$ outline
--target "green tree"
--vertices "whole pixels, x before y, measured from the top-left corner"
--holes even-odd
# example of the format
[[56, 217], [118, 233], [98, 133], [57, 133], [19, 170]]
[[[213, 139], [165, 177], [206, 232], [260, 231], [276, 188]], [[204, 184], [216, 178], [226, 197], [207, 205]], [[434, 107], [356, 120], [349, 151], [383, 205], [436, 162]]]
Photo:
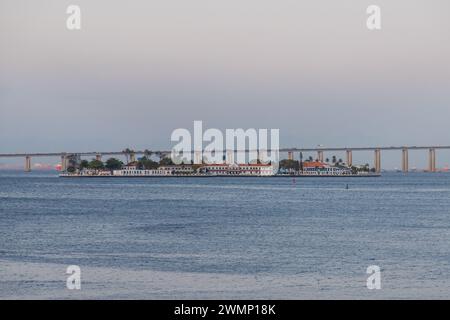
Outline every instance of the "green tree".
[[122, 151], [125, 155], [126, 159], [126, 162], [129, 163], [130, 161], [131, 154], [132, 155], [134, 155], [134, 151], [128, 148], [127, 148]]
[[104, 166], [103, 162], [95, 159], [93, 159], [93, 160], [89, 162], [89, 169], [98, 170], [103, 169], [104, 167]]
[[147, 149], [145, 149], [144, 152], [144, 157], [149, 158], [151, 157], [149, 156], [151, 156], [153, 152]]
[[281, 159], [279, 166], [284, 169], [292, 169], [296, 171], [300, 170], [299, 169], [299, 162], [295, 160], [283, 159], [282, 161]]
[[141, 169], [145, 169], [149, 170], [153, 169], [157, 169], [159, 165], [158, 164], [157, 162], [150, 159], [145, 156], [138, 160], [138, 168]]
[[87, 169], [89, 166], [89, 161], [85, 160], [82, 160], [80, 163], [79, 167], [81, 168], [79, 169]]
[[105, 167], [109, 170], [119, 170], [122, 168], [123, 164], [123, 162], [115, 158], [109, 158], [106, 162]]
[[332, 162], [334, 165], [337, 161], [337, 159], [335, 155], [333, 155], [332, 158]]
[[159, 165], [164, 166], [170, 165], [174, 165], [174, 164], [171, 159], [172, 158], [165, 157], [163, 158], [159, 161]]
[[74, 173], [76, 171], [75, 167], [71, 166], [67, 168], [67, 172], [72, 173]]

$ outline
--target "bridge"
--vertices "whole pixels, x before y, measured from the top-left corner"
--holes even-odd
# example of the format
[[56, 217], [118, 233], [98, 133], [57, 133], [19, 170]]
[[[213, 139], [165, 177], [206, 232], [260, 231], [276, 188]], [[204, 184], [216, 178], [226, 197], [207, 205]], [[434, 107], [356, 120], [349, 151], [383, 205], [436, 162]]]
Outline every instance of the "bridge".
[[[312, 152], [316, 152], [318, 161], [324, 161], [324, 152], [340, 151], [346, 153], [346, 162], [350, 167], [353, 163], [353, 152], [362, 151], [370, 151], [374, 152], [374, 168], [377, 173], [381, 172], [381, 155], [382, 151], [391, 150], [396, 150], [401, 151], [401, 166], [403, 172], [409, 172], [409, 163], [408, 154], [409, 150], [428, 150], [428, 172], [436, 172], [436, 150], [450, 150], [450, 146], [441, 146], [433, 145], [431, 146], [392, 146], [362, 147], [328, 147], [306, 148], [280, 148], [279, 153], [287, 153], [289, 160], [294, 160], [294, 153]], [[25, 158], [25, 171], [30, 172], [32, 167], [31, 162], [32, 158], [41, 157], [61, 157], [61, 170], [66, 170], [69, 158], [74, 155], [79, 156], [89, 156], [94, 157], [98, 160], [101, 160], [102, 156], [122, 156], [129, 157], [130, 161], [134, 161], [136, 155], [156, 155], [162, 158], [166, 157], [171, 154], [171, 151], [162, 150], [154, 151], [149, 150], [139, 151], [126, 150], [122, 151], [110, 151], [100, 152], [96, 151], [88, 152], [65, 152], [43, 153], [10, 153], [0, 154], [0, 158]], [[249, 152], [253, 150], [227, 150], [227, 152]], [[202, 152], [196, 151], [190, 152], [197, 154]]]

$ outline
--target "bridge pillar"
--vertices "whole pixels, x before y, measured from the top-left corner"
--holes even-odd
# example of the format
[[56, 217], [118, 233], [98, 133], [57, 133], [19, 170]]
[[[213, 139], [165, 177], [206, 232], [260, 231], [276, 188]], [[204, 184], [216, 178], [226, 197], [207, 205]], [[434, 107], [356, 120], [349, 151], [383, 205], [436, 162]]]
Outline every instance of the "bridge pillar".
[[30, 172], [31, 170], [31, 158], [30, 156], [26, 156], [25, 161], [25, 172]]
[[68, 159], [69, 158], [65, 155], [62, 155], [61, 158], [61, 171], [63, 172], [67, 171]]
[[195, 156], [194, 161], [195, 164], [202, 164], [203, 160], [202, 162], [203, 159], [202, 158], [202, 152], [200, 151], [195, 151], [194, 156]]
[[381, 150], [379, 149], [375, 149], [374, 154], [374, 166], [376, 174], [381, 172]]
[[102, 155], [100, 154], [96, 154], [96, 159], [97, 161], [101, 161], [102, 159]]
[[291, 151], [289, 151], [288, 154], [288, 160], [294, 160], [294, 153]]
[[352, 165], [352, 150], [346, 150], [346, 161], [347, 165], [351, 167]]
[[226, 163], [229, 164], [233, 164], [234, 162], [234, 151], [232, 150], [227, 150], [226, 153]]
[[429, 168], [428, 168], [430, 172], [435, 172], [436, 170], [436, 159], [435, 150], [436, 149], [433, 148], [429, 149]]
[[402, 171], [406, 173], [409, 171], [409, 163], [408, 154], [408, 150], [407, 148], [403, 148], [402, 151]]
[[320, 162], [323, 162], [324, 160], [324, 158], [323, 151], [319, 150], [318, 152], [317, 150], [317, 157]]

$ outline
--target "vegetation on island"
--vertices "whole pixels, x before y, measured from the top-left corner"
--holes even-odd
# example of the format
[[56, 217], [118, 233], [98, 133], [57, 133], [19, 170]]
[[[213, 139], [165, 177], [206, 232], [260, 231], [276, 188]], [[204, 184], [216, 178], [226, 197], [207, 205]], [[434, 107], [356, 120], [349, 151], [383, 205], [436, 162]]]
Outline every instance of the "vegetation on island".
[[[155, 170], [162, 166], [170, 166], [175, 164], [170, 157], [158, 153], [160, 159], [158, 162], [150, 158], [153, 154], [150, 150], [145, 150], [143, 156], [135, 160], [135, 151], [128, 148], [123, 150], [123, 153], [126, 159], [126, 163], [116, 158], [109, 158], [104, 162], [99, 159], [85, 160], [71, 158], [68, 164], [67, 172], [72, 173], [85, 170], [102, 171], [108, 171], [121, 170], [125, 165], [132, 165], [141, 170]], [[318, 162], [319, 160], [310, 156], [304, 161], [302, 153], [300, 156], [300, 160], [282, 159], [279, 163], [280, 172], [294, 174], [297, 172], [302, 171], [305, 163], [312, 162]], [[353, 165], [349, 166], [341, 159], [334, 155], [330, 158], [326, 158], [324, 162], [329, 165], [344, 169], [351, 169], [352, 174], [357, 174], [361, 172], [369, 173], [371, 172], [375, 172], [375, 169], [370, 167], [368, 163], [358, 166]], [[201, 164], [195, 164], [191, 161], [181, 161], [181, 165], [187, 165], [191, 166], [195, 173], [201, 166]], [[257, 163], [261, 163], [258, 159]]]
[[145, 169], [147, 170], [156, 169], [159, 167], [159, 163], [150, 159], [146, 156], [144, 156], [137, 161], [137, 168], [140, 169]]
[[[341, 158], [337, 158], [334, 154], [331, 158], [326, 158], [324, 162], [329, 165], [331, 165], [340, 168], [350, 168], [352, 173], [353, 174], [357, 174], [360, 172], [370, 173], [375, 173], [375, 168], [371, 168], [369, 164], [366, 164], [358, 166], [353, 165], [349, 167]], [[313, 162], [319, 162], [318, 158], [314, 159], [311, 155], [305, 160], [303, 160], [303, 156], [302, 154], [299, 161], [295, 160], [285, 159], [281, 160], [279, 164], [280, 170], [286, 172], [292, 172], [290, 173], [301, 171], [304, 163]]]
[[279, 167], [283, 169], [290, 170], [298, 171], [300, 167], [300, 162], [295, 160], [284, 159], [280, 161]]
[[[85, 159], [77, 162], [75, 161], [70, 162], [67, 168], [67, 172], [72, 173], [83, 170], [93, 170], [97, 171], [102, 170], [108, 170], [110, 171], [119, 170], [123, 168], [125, 164], [120, 160], [116, 158], [109, 158], [104, 162], [97, 159], [93, 159], [89, 161]], [[149, 170], [156, 169], [162, 166], [174, 165], [173, 161], [169, 158], [163, 156], [159, 161], [155, 161], [150, 158], [151, 152], [147, 150], [147, 153], [136, 161], [130, 162], [131, 158], [133, 157], [134, 151], [128, 149], [124, 149], [124, 154], [127, 159], [127, 165], [135, 165], [138, 169], [142, 169]]]
[[124, 163], [121, 161], [115, 158], [109, 158], [106, 162], [105, 164], [105, 168], [112, 171], [113, 170], [119, 170], [123, 167]]

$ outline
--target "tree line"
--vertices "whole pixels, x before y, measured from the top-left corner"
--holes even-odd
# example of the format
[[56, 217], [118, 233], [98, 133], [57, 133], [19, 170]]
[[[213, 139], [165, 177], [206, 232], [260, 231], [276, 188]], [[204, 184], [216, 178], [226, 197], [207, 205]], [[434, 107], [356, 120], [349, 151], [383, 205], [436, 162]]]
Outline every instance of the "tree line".
[[[81, 160], [78, 164], [74, 164], [70, 165], [67, 169], [68, 172], [74, 172], [78, 169], [81, 170], [85, 169], [94, 170], [110, 170], [110, 171], [123, 169], [124, 164], [122, 161], [116, 158], [109, 158], [104, 162], [100, 160], [95, 159], [89, 160]], [[156, 169], [161, 166], [169, 165], [173, 165], [172, 159], [168, 158], [163, 158], [158, 162], [151, 159], [146, 156], [140, 158], [134, 163], [138, 169], [143, 169], [147, 170]]]

